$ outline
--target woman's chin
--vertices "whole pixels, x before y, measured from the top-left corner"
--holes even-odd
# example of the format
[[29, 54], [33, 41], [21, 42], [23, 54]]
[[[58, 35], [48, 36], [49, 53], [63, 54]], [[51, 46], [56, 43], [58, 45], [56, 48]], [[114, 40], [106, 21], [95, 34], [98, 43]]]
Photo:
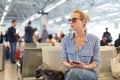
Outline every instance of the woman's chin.
[[72, 32], [73, 31], [77, 31], [75, 29], [71, 27]]

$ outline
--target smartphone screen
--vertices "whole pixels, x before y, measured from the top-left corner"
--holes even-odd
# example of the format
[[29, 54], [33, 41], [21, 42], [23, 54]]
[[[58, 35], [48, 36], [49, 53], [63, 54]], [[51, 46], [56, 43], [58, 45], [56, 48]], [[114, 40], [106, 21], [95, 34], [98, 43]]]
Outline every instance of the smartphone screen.
[[74, 64], [79, 64], [79, 62], [73, 61]]

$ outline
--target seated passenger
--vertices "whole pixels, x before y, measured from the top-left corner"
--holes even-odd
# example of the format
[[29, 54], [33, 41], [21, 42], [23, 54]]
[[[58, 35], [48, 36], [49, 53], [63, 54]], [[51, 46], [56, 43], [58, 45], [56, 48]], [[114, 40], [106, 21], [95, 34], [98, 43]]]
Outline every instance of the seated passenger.
[[108, 42], [106, 42], [107, 38], [103, 36], [102, 35], [102, 40], [100, 42], [101, 46], [105, 46], [108, 45]]
[[48, 41], [45, 43], [50, 43], [54, 44], [54, 42], [52, 40], [53, 37], [52, 34], [49, 34], [48, 37]]
[[70, 20], [69, 18], [69, 23], [71, 27], [71, 29], [75, 32], [65, 36], [62, 40], [62, 55], [61, 60], [62, 58], [62, 64], [67, 68], [69, 69], [66, 72], [66, 79], [64, 80], [98, 80], [98, 75], [96, 69], [96, 68], [100, 63], [100, 42], [99, 38], [93, 35], [86, 32], [85, 31], [85, 26], [86, 24], [89, 20], [88, 16], [86, 16], [83, 12], [79, 10], [75, 10], [71, 15]]
[[61, 42], [65, 35], [61, 30], [60, 35], [58, 42]]
[[119, 47], [120, 45], [120, 33], [118, 39], [115, 40], [114, 45], [115, 47]]

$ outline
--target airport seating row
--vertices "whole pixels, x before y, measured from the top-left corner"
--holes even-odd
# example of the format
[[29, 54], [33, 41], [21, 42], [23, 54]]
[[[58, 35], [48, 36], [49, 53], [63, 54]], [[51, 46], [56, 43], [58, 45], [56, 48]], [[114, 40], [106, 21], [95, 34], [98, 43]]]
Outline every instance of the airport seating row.
[[[60, 61], [61, 60], [60, 56], [61, 57], [62, 50], [60, 44], [57, 44], [57, 46], [52, 46], [51, 44], [47, 44], [43, 43], [45, 44], [41, 43], [43, 44], [27, 44], [24, 50], [23, 62], [22, 71], [22, 79], [26, 77], [35, 77], [35, 71], [39, 68], [37, 67], [43, 63], [46, 63], [50, 65], [51, 66], [52, 66], [58, 70], [60, 70], [64, 72], [66, 70], [64, 66], [62, 65]], [[113, 58], [117, 56], [117, 52], [115, 47], [113, 46], [102, 46], [104, 47], [100, 47], [100, 65], [97, 69], [97, 70], [99, 74], [98, 73], [99, 77], [98, 75], [99, 79], [97, 80], [116, 80], [118, 79], [114, 79], [112, 76], [110, 61]]]

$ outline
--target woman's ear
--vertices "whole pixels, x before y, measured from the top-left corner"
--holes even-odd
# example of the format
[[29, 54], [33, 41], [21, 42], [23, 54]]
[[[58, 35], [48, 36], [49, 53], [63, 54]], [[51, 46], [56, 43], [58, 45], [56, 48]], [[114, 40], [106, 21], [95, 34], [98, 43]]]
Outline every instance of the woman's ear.
[[85, 20], [83, 20], [83, 24], [85, 25]]
[[85, 21], [86, 20], [83, 20], [83, 24], [84, 28], [86, 24]]

